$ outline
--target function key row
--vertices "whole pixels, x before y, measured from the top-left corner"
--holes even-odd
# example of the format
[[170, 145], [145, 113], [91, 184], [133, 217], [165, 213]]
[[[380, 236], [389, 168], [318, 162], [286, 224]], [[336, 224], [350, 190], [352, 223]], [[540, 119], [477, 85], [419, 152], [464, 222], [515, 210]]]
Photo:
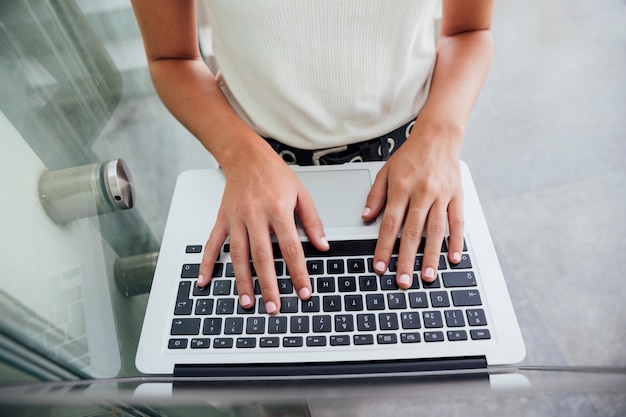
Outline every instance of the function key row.
[[[212, 343], [213, 349], [248, 348], [276, 348], [281, 346], [287, 348], [308, 346], [306, 347], [343, 346], [353, 345], [358, 346], [380, 344], [378, 345], [404, 343], [419, 343], [423, 340], [428, 343], [445, 341], [447, 335], [447, 340], [452, 342], [469, 340], [466, 330], [450, 330], [445, 333], [441, 331], [411, 332], [401, 333], [399, 339], [396, 333], [368, 334], [357, 334], [350, 337], [346, 335], [332, 335], [327, 337], [323, 335], [301, 336], [286, 336], [282, 337], [268, 336], [258, 338], [254, 337], [240, 337], [234, 338], [228, 337], [202, 338], [193, 338], [189, 340], [185, 338], [173, 338], [168, 341], [168, 349], [206, 349], [210, 348]], [[469, 336], [473, 340], [486, 340], [491, 338], [489, 330], [485, 329], [477, 329], [469, 331]]]

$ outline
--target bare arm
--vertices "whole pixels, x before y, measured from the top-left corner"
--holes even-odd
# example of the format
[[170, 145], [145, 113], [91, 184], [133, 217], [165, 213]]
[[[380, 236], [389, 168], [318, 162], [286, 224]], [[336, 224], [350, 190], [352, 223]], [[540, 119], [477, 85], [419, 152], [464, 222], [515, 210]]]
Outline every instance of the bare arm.
[[435, 280], [441, 244], [448, 221], [450, 231], [449, 258], [454, 264], [459, 261], [463, 246], [463, 202], [459, 163], [459, 155], [466, 124], [489, 68], [494, 43], [490, 30], [494, 0], [444, 0], [441, 32], [437, 47], [437, 57], [429, 96], [407, 141], [390, 159], [378, 176], [368, 198], [363, 218], [370, 220], [384, 210], [374, 264], [377, 272], [382, 273], [386, 270], [395, 240], [404, 221], [397, 271], [398, 284], [404, 288], [410, 286], [415, 256], [424, 230], [427, 238], [421, 276], [427, 281]]
[[254, 262], [267, 312], [274, 315], [281, 308], [275, 273], [270, 233], [275, 233], [299, 297], [306, 299], [311, 295], [311, 288], [302, 248], [294, 220], [294, 212], [298, 215], [310, 240], [321, 250], [327, 249], [322, 225], [311, 198], [295, 175], [275, 153], [267, 143], [243, 122], [234, 111], [223, 94], [213, 75], [203, 61], [197, 43], [195, 4], [194, 0], [131, 0], [142, 33], [152, 79], [160, 98], [175, 117], [194, 134], [219, 162], [226, 176], [226, 186], [217, 220], [205, 247], [197, 285], [203, 286], [209, 283], [214, 263], [225, 240], [230, 235], [231, 252], [240, 302], [243, 307], [251, 307], [255, 301], [249, 260]]

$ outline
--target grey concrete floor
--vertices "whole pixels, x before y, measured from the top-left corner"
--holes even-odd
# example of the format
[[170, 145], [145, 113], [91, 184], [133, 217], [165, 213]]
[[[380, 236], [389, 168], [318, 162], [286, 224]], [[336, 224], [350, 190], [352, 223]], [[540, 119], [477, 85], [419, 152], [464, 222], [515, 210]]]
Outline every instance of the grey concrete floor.
[[[462, 157], [471, 168], [528, 349], [524, 364], [626, 367], [626, 302], [626, 274], [622, 271], [626, 262], [626, 72], [626, 1], [620, 0], [497, 1], [493, 30], [496, 42], [493, 65], [468, 127]], [[127, 97], [95, 148], [103, 156], [123, 156], [131, 166], [141, 195], [137, 205], [158, 238], [162, 231], [175, 178], [183, 169], [216, 166], [213, 160], [167, 112], [155, 96]], [[312, 406], [313, 415], [386, 415], [384, 403], [342, 404], [329, 402]], [[578, 407], [568, 401], [567, 415], [612, 415], [614, 410], [600, 398]], [[553, 415], [549, 400], [539, 409]], [[477, 414], [490, 415], [493, 411], [478, 407]], [[411, 404], [396, 404], [409, 414]], [[452, 414], [464, 414], [450, 408]]]

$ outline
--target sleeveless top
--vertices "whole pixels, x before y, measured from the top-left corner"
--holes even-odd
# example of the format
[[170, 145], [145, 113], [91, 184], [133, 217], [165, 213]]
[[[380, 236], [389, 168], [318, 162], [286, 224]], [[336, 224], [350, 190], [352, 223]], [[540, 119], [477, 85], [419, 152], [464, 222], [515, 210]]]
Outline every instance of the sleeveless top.
[[216, 77], [229, 102], [241, 118], [259, 134], [302, 149], [320, 149], [353, 143], [381, 136], [417, 116], [427, 97], [435, 60], [436, 20], [440, 12], [439, 0], [207, 0], [212, 36], [212, 47], [217, 68]]

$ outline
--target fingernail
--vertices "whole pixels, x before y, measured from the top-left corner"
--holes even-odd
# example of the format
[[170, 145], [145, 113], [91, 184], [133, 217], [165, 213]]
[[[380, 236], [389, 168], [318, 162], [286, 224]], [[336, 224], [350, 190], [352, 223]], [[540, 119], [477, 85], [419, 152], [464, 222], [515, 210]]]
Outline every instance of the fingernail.
[[265, 309], [268, 314], [272, 314], [272, 313], [276, 312], [277, 308], [276, 304], [274, 302], [270, 301], [267, 301], [265, 305]]
[[371, 212], [371, 208], [367, 207], [366, 206], [362, 214], [362, 217], [367, 217]]
[[429, 267], [424, 270], [424, 278], [430, 280], [434, 279], [434, 269], [431, 267]]
[[375, 264], [375, 268], [377, 271], [382, 273], [386, 271], [386, 266], [384, 262], [383, 261], [379, 261]]
[[327, 248], [329, 247], [329, 244], [326, 237], [322, 237], [321, 240], [322, 245]]
[[410, 285], [411, 279], [409, 275], [407, 274], [403, 274], [398, 277], [398, 284], [405, 285]]
[[454, 263], [459, 263], [461, 260], [461, 254], [458, 252], [454, 252], [452, 256], [452, 259]]
[[311, 294], [309, 289], [305, 287], [301, 289], [300, 289], [298, 293], [299, 297], [302, 299], [307, 299], [310, 295]]
[[197, 284], [200, 288], [201, 287], [203, 282], [204, 282], [204, 276], [201, 274], [199, 274], [197, 280]]
[[245, 294], [241, 296], [240, 303], [242, 307], [248, 307], [251, 303], [251, 298], [247, 295]]

